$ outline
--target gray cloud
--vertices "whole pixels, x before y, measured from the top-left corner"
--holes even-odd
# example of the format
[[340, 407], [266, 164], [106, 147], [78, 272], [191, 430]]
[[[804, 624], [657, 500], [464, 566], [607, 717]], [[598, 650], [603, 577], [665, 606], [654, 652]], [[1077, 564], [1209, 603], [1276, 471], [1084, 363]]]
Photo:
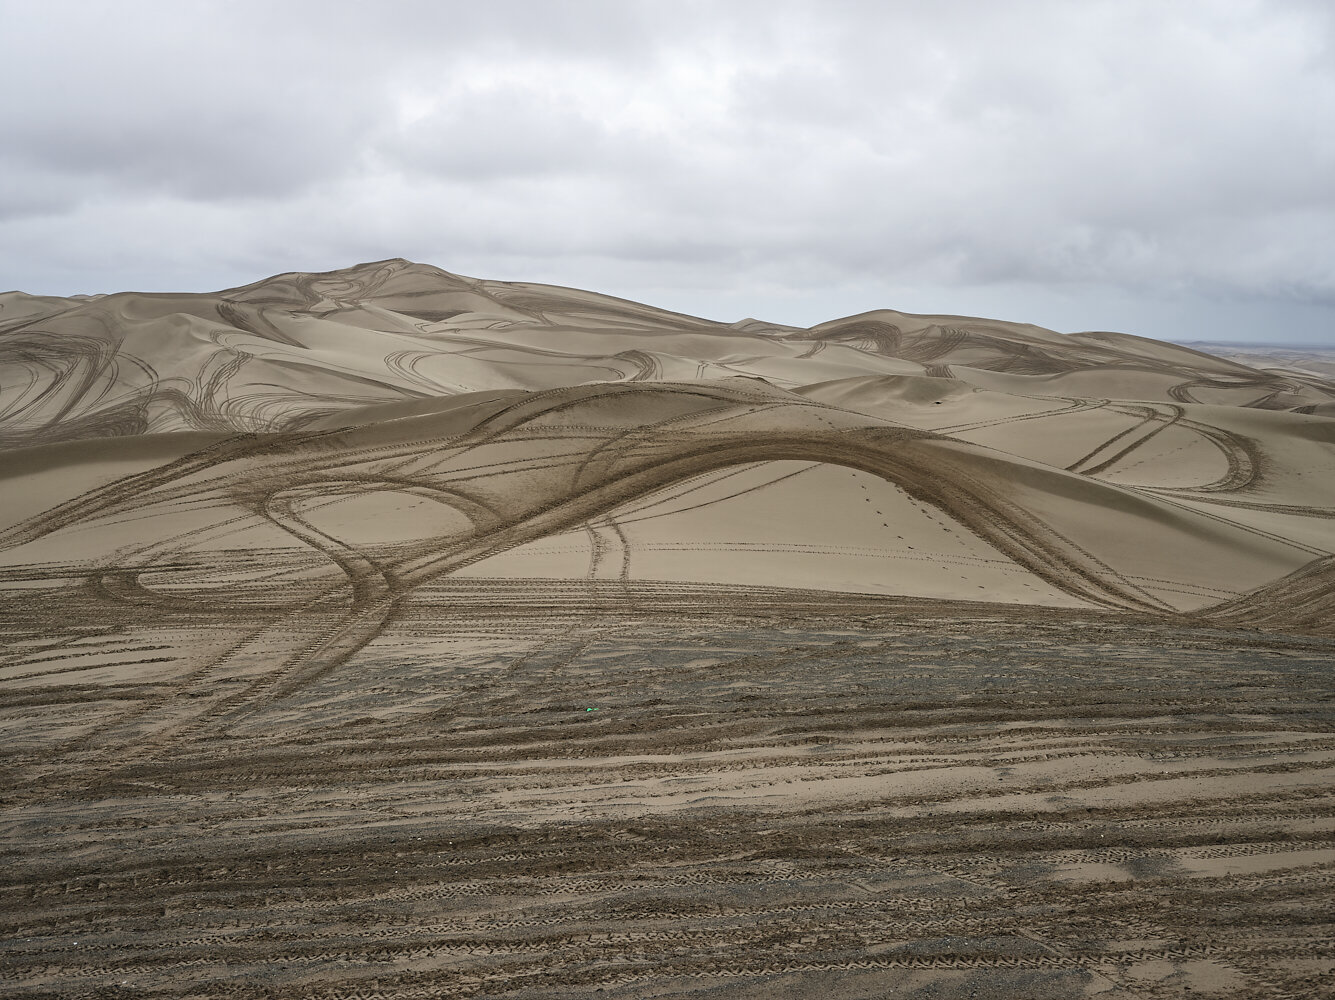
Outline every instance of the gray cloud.
[[383, 256], [414, 256], [460, 272], [580, 284], [692, 311], [750, 301], [744, 312], [811, 321], [818, 305], [836, 313], [936, 295], [939, 311], [995, 302], [1018, 318], [1100, 328], [1132, 315], [1147, 335], [1192, 337], [1194, 321], [1219, 335], [1218, 302], [1270, 308], [1303, 337], [1335, 339], [1335, 128], [1335, 16], [1320, 2], [934, 4], [614, 2], [456, 4], [407, 0], [373, 9], [353, 4], [0, 2], [12, 54], [0, 67], [0, 87], [23, 98], [0, 105], [0, 257], [7, 285], [56, 294], [119, 288], [218, 287], [286, 269], [334, 267]]

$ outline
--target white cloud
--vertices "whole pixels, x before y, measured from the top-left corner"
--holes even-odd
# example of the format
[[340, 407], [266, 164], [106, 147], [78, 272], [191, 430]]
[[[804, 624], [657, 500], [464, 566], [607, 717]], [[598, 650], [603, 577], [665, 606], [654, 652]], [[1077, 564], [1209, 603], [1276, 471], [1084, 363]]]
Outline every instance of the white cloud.
[[[6, 285], [57, 293], [125, 287], [212, 287], [280, 270], [333, 267], [382, 256], [414, 256], [457, 271], [591, 286], [620, 294], [648, 289], [679, 308], [690, 302], [752, 301], [745, 313], [829, 301], [834, 312], [865, 308], [861, 296], [932, 292], [951, 302], [987, 301], [988, 289], [1018, 308], [1077, 296], [1090, 304], [1086, 328], [1103, 323], [1098, 303], [1140, 301], [1148, 330], [1164, 336], [1232, 298], [1299, 315], [1308, 336], [1322, 336], [1335, 303], [1335, 15], [1320, 2], [931, 4], [607, 2], [469, 4], [0, 2], [12, 56], [0, 64], [0, 87], [23, 98], [0, 105], [0, 258]], [[838, 289], [859, 300], [847, 310], [834, 301]]]

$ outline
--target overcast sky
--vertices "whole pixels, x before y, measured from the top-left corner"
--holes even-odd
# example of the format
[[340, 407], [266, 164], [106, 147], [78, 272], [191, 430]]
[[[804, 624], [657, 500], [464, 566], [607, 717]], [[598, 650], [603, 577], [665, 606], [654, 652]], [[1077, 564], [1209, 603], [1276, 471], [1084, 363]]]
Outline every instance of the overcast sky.
[[5, 50], [0, 76], [0, 286], [50, 294], [123, 290], [213, 290], [287, 270], [326, 270], [398, 255], [474, 276], [571, 284], [725, 320], [751, 316], [803, 325], [876, 307], [996, 316], [1068, 330], [1117, 329], [1162, 338], [1335, 343], [1335, 5], [1326, 0], [853, 3], [726, 0], [468, 2], [250, 2], [0, 0]]

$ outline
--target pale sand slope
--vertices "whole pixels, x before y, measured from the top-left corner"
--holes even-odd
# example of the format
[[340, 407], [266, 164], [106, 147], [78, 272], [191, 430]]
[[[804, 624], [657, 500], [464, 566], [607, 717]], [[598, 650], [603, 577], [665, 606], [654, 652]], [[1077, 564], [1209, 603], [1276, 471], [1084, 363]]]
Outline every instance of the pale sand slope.
[[1255, 369], [1175, 346], [1118, 334], [1063, 335], [1023, 324], [879, 311], [802, 330], [749, 320], [726, 326], [578, 290], [474, 280], [401, 260], [320, 275], [292, 274], [212, 295], [125, 294], [65, 300], [10, 294], [0, 299], [0, 439], [10, 447], [0, 468], [0, 565], [14, 586], [80, 585], [113, 575], [150, 594], [248, 600], [245, 578], [216, 576], [217, 552], [265, 553], [266, 579], [283, 579], [285, 565], [309, 583], [311, 553], [324, 555], [328, 589], [391, 602], [434, 575], [784, 585], [867, 593], [1044, 605], [1244, 614], [1259, 588], [1297, 585], [1292, 622], [1307, 626], [1326, 617], [1335, 544], [1335, 384]]
[[683, 380], [755, 374], [787, 389], [847, 377], [926, 374], [1017, 395], [1233, 405], [1264, 409], [1330, 412], [1335, 391], [1329, 383], [1282, 373], [1268, 373], [1177, 346], [1116, 334], [1062, 335], [1028, 325], [945, 316], [917, 316], [882, 310], [801, 330], [751, 320], [725, 325], [571, 289], [469, 279], [406, 261], [389, 261], [321, 275], [287, 275], [216, 294], [121, 294], [64, 300], [0, 294], [0, 439], [11, 444], [184, 429], [268, 431], [299, 428], [322, 416], [363, 407], [499, 388], [542, 390], [592, 381]]

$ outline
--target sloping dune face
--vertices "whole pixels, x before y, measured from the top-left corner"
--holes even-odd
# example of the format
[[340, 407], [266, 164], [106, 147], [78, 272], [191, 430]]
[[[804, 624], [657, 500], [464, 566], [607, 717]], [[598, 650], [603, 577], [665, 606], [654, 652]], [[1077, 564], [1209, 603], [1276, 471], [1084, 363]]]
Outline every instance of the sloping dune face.
[[1175, 346], [1114, 334], [1063, 335], [1021, 324], [879, 311], [800, 330], [750, 320], [724, 325], [573, 289], [469, 279], [403, 260], [323, 274], [290, 274], [211, 295], [122, 294], [66, 300], [10, 294], [0, 299], [0, 440], [4, 445], [0, 566], [24, 590], [130, 579], [143, 599], [253, 601], [266, 584], [216, 569], [221, 557], [258, 556], [273, 579], [294, 580], [293, 607], [312, 599], [390, 604], [435, 577], [766, 585], [913, 597], [1170, 613], [1224, 610], [1237, 619], [1266, 604], [1267, 586], [1306, 595], [1285, 603], [1296, 625], [1320, 623], [1330, 602], [1335, 386], [1310, 373], [1265, 372]]
[[1330, 992], [1335, 812], [1330, 670], [1335, 643], [1335, 386], [1316, 368], [1260, 369], [1136, 337], [882, 311], [801, 329], [745, 320], [728, 326], [573, 289], [474, 280], [400, 260], [325, 274], [291, 274], [211, 295], [0, 296], [0, 826], [8, 831], [0, 890], [0, 978], [5, 996], [649, 998], [1298, 997]]

